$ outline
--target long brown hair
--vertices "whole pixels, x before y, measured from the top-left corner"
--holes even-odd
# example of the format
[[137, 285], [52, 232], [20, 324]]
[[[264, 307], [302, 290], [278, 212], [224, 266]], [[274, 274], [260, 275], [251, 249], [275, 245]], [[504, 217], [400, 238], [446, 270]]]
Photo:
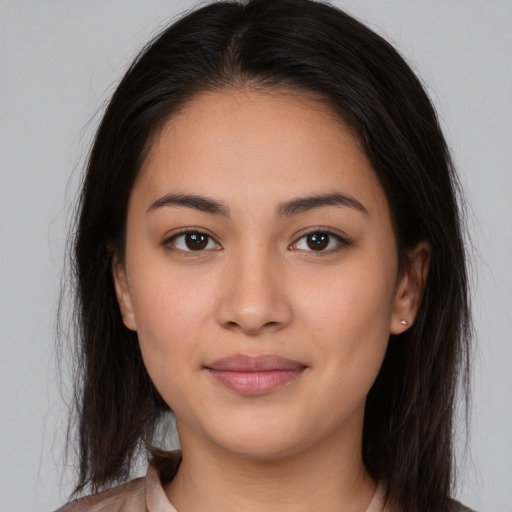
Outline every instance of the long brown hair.
[[457, 178], [434, 110], [418, 78], [391, 45], [355, 19], [332, 6], [309, 0], [252, 0], [248, 2], [217, 2], [192, 12], [166, 29], [140, 53], [114, 92], [99, 127], [88, 160], [74, 232], [72, 260], [76, 293], [77, 356], [76, 399], [80, 460], [77, 493], [88, 487], [95, 490], [128, 478], [136, 451], [156, 446], [155, 426], [170, 410], [152, 384], [143, 363], [136, 334], [124, 327], [115, 296], [111, 272], [113, 251], [122, 253], [128, 198], [153, 136], [163, 123], [197, 93], [242, 84], [262, 88], [281, 87], [318, 94], [355, 131], [386, 193], [392, 214], [401, 264], [405, 264], [407, 250], [422, 240], [429, 242], [432, 252], [431, 267], [416, 323], [402, 335], [391, 336], [384, 363], [367, 399], [363, 437], [363, 460], [371, 476], [387, 483], [388, 495], [409, 512], [447, 511], [453, 478], [453, 422], [458, 383], [468, 390], [470, 325], [467, 273]]

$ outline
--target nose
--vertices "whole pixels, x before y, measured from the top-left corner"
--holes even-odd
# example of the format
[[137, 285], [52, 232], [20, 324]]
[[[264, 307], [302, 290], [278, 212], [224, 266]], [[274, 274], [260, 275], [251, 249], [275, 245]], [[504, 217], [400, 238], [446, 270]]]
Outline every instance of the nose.
[[231, 261], [224, 271], [221, 296], [217, 309], [217, 320], [221, 326], [230, 330], [239, 331], [247, 335], [255, 336], [268, 332], [278, 331], [289, 325], [292, 319], [292, 309], [287, 297], [285, 282], [285, 273], [273, 260], [269, 255], [263, 253], [248, 255], [235, 261]]

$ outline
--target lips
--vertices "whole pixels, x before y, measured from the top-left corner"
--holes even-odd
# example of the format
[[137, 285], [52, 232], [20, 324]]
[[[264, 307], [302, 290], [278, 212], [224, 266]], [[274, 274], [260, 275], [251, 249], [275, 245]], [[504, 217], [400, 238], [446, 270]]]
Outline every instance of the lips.
[[211, 375], [222, 385], [240, 394], [251, 395], [257, 395], [267, 393], [274, 389], [287, 384], [302, 374], [306, 366], [295, 361], [272, 355], [253, 356], [235, 355], [214, 361], [206, 366]]

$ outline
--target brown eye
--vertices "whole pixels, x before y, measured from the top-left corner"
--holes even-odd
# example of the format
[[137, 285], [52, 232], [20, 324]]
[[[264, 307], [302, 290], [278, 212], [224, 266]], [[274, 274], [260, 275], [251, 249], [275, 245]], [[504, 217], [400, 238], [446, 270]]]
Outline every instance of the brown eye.
[[202, 232], [197, 231], [181, 232], [173, 237], [166, 243], [178, 250], [186, 252], [199, 252], [205, 250], [210, 250], [214, 249], [217, 250], [221, 249], [220, 245], [216, 243], [212, 237]]
[[187, 233], [184, 237], [184, 241], [187, 248], [194, 251], [205, 249], [208, 244], [209, 237], [207, 235], [200, 233]]
[[329, 245], [330, 237], [329, 233], [316, 232], [318, 233], [312, 233], [306, 236], [306, 241], [307, 245], [311, 250], [316, 251], [321, 251], [325, 249]]
[[336, 252], [351, 244], [347, 239], [346, 239], [337, 234], [327, 231], [311, 231], [310, 233], [303, 236], [289, 247], [293, 250], [299, 250], [307, 252], [312, 252], [328, 254]]

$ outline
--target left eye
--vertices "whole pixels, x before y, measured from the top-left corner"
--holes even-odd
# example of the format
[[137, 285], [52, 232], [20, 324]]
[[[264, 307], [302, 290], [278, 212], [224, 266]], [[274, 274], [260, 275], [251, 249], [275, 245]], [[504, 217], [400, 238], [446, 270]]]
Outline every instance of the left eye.
[[340, 236], [332, 233], [321, 231], [316, 231], [303, 236], [296, 242], [290, 248], [307, 251], [324, 252], [334, 250], [348, 243]]
[[187, 232], [185, 233], [181, 233], [176, 235], [170, 239], [170, 243], [177, 249], [184, 251], [202, 251], [210, 249], [220, 249], [220, 246], [209, 236], [201, 232]]

